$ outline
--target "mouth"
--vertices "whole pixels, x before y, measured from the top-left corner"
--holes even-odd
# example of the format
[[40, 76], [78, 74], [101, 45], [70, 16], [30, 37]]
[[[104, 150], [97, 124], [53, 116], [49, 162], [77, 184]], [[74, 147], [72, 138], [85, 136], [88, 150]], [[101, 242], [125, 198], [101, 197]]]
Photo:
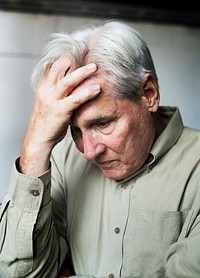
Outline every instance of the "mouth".
[[111, 168], [114, 162], [114, 160], [108, 160], [110, 161], [96, 162], [97, 166], [100, 166], [98, 167], [104, 169]]

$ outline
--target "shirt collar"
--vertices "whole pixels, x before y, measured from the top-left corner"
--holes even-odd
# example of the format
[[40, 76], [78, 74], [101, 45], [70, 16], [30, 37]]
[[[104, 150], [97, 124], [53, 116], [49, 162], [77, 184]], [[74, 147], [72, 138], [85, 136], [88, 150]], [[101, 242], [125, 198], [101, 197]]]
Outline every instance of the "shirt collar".
[[153, 155], [153, 161], [156, 161], [160, 159], [166, 152], [172, 148], [179, 138], [183, 130], [183, 124], [179, 109], [177, 107], [161, 106], [160, 106], [158, 110], [158, 113], [162, 116], [169, 119], [169, 121], [165, 129], [164, 130], [157, 139], [154, 144], [152, 148], [150, 153]]

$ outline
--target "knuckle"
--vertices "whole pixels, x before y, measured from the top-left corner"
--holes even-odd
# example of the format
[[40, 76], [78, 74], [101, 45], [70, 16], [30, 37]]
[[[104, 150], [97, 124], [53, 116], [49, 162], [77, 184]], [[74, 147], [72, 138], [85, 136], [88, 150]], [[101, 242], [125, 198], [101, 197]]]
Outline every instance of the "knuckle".
[[64, 79], [63, 77], [60, 81], [61, 86], [64, 87], [64, 88], [69, 90], [70, 92], [73, 88], [73, 87], [71, 83], [68, 79], [64, 77]]
[[73, 97], [73, 101], [75, 105], [80, 105], [81, 104], [81, 100], [79, 95], [77, 94], [73, 94], [72, 97]]
[[59, 60], [55, 61], [55, 62], [51, 64], [51, 70], [56, 71], [59, 69]]
[[65, 78], [62, 78], [60, 81], [61, 85], [64, 87], [69, 87], [70, 85], [69, 81]]
[[65, 56], [66, 57], [61, 57], [56, 60], [56, 61], [52, 63], [51, 67], [53, 71], [58, 72], [60, 72], [62, 70], [66, 70], [70, 67], [71, 63], [69, 58]]

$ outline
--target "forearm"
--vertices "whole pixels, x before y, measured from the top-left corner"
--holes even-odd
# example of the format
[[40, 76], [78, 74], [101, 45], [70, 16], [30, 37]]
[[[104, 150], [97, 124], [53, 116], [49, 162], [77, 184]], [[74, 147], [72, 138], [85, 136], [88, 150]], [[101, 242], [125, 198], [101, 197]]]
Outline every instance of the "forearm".
[[45, 147], [42, 148], [40, 144], [38, 143], [30, 144], [26, 144], [26, 138], [23, 146], [20, 158], [19, 164], [19, 168], [18, 170], [22, 173], [29, 176], [36, 177], [40, 176], [48, 170], [50, 166], [50, 155], [51, 151], [49, 148]]
[[40, 116], [39, 118], [39, 115], [37, 120], [36, 121], [36, 116], [34, 110], [33, 110], [29, 125], [24, 141], [20, 157], [19, 164], [19, 168], [18, 170], [22, 173], [29, 176], [36, 177], [40, 176], [48, 170], [50, 166], [50, 158], [51, 152], [53, 148], [53, 144], [48, 142], [47, 136], [44, 131], [44, 124]]

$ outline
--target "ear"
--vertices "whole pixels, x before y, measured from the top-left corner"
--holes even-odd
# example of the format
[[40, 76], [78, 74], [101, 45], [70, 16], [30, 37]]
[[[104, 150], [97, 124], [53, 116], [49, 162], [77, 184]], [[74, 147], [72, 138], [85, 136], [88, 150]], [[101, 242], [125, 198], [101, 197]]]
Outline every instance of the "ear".
[[142, 97], [147, 107], [150, 112], [156, 112], [158, 108], [160, 100], [160, 97], [158, 85], [154, 77], [151, 73], [148, 73], [144, 75], [144, 76], [142, 88]]

